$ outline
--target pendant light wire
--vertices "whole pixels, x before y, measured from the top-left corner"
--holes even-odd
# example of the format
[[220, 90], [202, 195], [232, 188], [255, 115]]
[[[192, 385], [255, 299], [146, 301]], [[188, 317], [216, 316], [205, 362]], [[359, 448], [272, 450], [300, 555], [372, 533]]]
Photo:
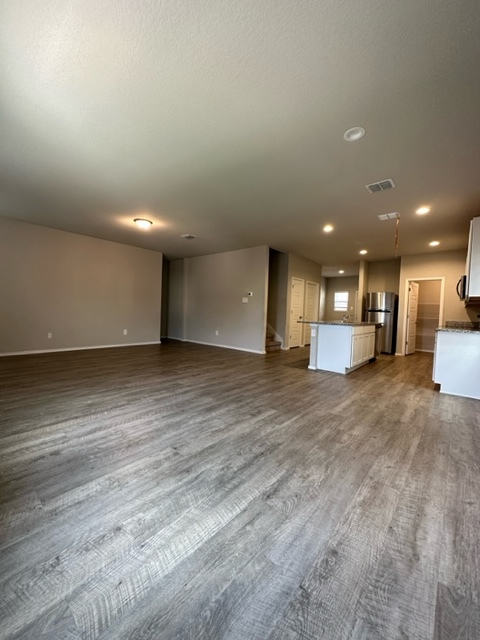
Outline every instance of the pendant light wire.
[[398, 256], [398, 252], [399, 232], [399, 227], [400, 217], [398, 216], [396, 220], [395, 231], [395, 242], [394, 257], [397, 258]]

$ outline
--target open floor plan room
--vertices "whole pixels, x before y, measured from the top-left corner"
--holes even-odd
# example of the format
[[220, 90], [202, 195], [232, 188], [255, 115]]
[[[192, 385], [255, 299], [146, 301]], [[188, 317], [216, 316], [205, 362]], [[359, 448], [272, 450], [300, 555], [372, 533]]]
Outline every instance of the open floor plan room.
[[184, 640], [398, 640], [478, 640], [480, 636], [480, 416], [478, 401], [439, 394], [431, 380], [432, 356], [421, 352], [408, 357], [380, 356], [377, 361], [346, 376], [307, 369], [308, 348], [259, 355], [172, 341], [158, 345], [9, 357], [0, 360], [1, 489], [0, 632], [1, 640]]

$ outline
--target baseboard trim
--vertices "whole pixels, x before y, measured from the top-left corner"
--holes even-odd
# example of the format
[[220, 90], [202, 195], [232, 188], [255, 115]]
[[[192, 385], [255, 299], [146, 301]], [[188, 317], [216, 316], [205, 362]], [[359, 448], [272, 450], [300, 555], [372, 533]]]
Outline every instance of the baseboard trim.
[[223, 348], [240, 351], [245, 352], [258, 354], [262, 355], [266, 354], [266, 350], [256, 350], [243, 348], [230, 345], [225, 345], [216, 343], [212, 343], [187, 339], [181, 341], [186, 342], [190, 342], [190, 343], [216, 347]]
[[98, 349], [110, 348], [129, 347], [135, 346], [156, 345], [161, 344], [161, 341], [156, 341], [152, 342], [130, 343], [87, 346], [40, 350], [34, 350], [11, 352], [6, 352], [0, 353], [0, 357], [16, 356], [21, 355], [26, 355], [41, 354], [74, 351]]
[[468, 399], [480, 400], [480, 397], [471, 395], [466, 395], [462, 393], [460, 393], [449, 391], [443, 391], [441, 387], [441, 383], [434, 383], [439, 385], [440, 386], [439, 393], [447, 395], [451, 395], [457, 397], [470, 398]]

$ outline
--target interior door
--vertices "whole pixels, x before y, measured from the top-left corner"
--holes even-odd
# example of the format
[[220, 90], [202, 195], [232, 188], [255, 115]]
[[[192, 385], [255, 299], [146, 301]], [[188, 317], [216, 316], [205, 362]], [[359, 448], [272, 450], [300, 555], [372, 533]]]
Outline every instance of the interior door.
[[293, 277], [292, 280], [290, 318], [290, 329], [289, 334], [290, 336], [289, 347], [297, 347], [301, 346], [302, 330], [303, 325], [298, 323], [298, 321], [303, 319], [305, 285], [304, 279]]
[[[307, 281], [306, 286], [304, 320], [317, 321], [319, 313], [319, 283]], [[304, 345], [310, 345], [311, 339], [311, 329], [310, 325], [304, 325]]]
[[406, 344], [405, 353], [407, 355], [415, 353], [415, 347], [417, 323], [418, 303], [418, 298], [419, 284], [415, 282], [410, 282], [409, 286], [407, 308], [407, 321]]

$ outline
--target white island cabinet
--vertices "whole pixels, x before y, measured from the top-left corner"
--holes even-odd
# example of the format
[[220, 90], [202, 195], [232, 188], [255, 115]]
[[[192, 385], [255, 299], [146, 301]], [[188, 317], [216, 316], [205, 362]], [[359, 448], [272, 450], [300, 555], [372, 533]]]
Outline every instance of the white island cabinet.
[[475, 330], [448, 328], [439, 328], [436, 332], [434, 359], [433, 381], [440, 385], [440, 392], [469, 398], [480, 399], [480, 330]]
[[375, 358], [375, 324], [369, 323], [316, 322], [311, 322], [311, 338], [309, 370], [322, 370], [344, 374], [348, 373], [368, 363]]

